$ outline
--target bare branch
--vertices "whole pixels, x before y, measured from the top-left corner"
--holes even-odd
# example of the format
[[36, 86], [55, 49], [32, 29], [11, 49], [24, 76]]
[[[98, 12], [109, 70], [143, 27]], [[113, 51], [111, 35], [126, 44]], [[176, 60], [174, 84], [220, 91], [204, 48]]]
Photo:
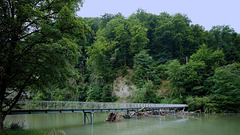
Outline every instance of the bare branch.
[[26, 38], [26, 37], [31, 35], [35, 33], [39, 33], [40, 31], [41, 30], [36, 30], [32, 32], [22, 36], [23, 37], [21, 37], [17, 39], [22, 39]]
[[54, 1], [50, 1], [52, 2], [50, 3], [49, 4], [46, 8], [41, 9], [40, 11], [44, 11], [45, 10], [50, 9], [51, 5], [56, 1], [52, 0]]

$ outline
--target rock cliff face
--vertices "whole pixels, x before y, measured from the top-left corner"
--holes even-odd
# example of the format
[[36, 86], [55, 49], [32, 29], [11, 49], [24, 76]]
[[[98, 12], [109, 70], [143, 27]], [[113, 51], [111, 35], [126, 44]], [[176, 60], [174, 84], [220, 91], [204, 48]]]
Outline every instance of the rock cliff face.
[[[133, 70], [129, 69], [127, 71], [127, 75], [126, 75], [123, 77], [119, 77], [114, 80], [113, 85], [113, 95], [116, 95], [118, 97], [118, 101], [121, 102], [131, 102], [130, 97], [132, 96], [132, 92], [137, 89], [136, 88], [136, 87], [132, 82], [131, 77], [132, 79], [132, 74]], [[166, 98], [170, 93], [170, 86], [169, 81], [161, 79], [161, 85], [160, 83], [159, 87], [156, 92], [157, 94], [161, 95]]]
[[114, 91], [113, 90], [113, 95], [116, 95], [118, 98], [120, 103], [121, 102], [126, 102], [128, 101], [128, 97], [130, 97], [132, 92], [132, 91], [136, 89], [136, 86], [132, 83], [131, 78], [132, 70], [128, 69], [130, 70], [127, 70], [127, 75], [123, 77], [119, 77], [115, 79], [113, 83], [113, 87]]

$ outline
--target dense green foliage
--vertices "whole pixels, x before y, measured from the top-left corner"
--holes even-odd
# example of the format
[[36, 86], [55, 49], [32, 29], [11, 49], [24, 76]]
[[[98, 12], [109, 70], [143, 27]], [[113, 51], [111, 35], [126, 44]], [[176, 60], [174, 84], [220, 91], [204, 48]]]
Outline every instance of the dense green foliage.
[[188, 110], [193, 111], [199, 110], [207, 112], [213, 112], [217, 111], [215, 107], [215, 105], [211, 99], [212, 98], [206, 97], [199, 97], [195, 96], [197, 97], [189, 97], [186, 99], [186, 103], [187, 101], [189, 108], [188, 106]]
[[148, 56], [150, 55], [145, 52], [147, 51], [143, 51], [139, 53], [134, 57], [134, 64], [133, 69], [134, 71], [132, 77], [133, 82], [137, 85], [140, 86], [146, 82], [146, 80], [151, 80], [157, 84], [161, 83], [160, 82], [160, 79], [155, 73], [154, 65], [154, 61], [151, 56]]
[[210, 89], [212, 93], [213, 100], [214, 100], [216, 105], [215, 106], [218, 110], [223, 111], [227, 110], [230, 111], [239, 111], [240, 101], [240, 64], [238, 63], [234, 63], [221, 67], [217, 68], [213, 77], [211, 78], [210, 78], [212, 86], [211, 85]]
[[[91, 28], [90, 32], [86, 36], [86, 42], [79, 42], [78, 44], [81, 48], [81, 55], [78, 62], [75, 67], [79, 72], [79, 77], [71, 86], [58, 88], [59, 86], [49, 90], [48, 96], [42, 96], [34, 99], [43, 100], [71, 100], [112, 102], [117, 100], [117, 96], [113, 94], [113, 81], [118, 77], [126, 75], [129, 68], [133, 70], [128, 81], [134, 84], [137, 88], [132, 91], [132, 96], [128, 98], [133, 102], [164, 103], [189, 103], [189, 110], [216, 111], [238, 111], [240, 101], [238, 79], [238, 69], [237, 65], [240, 60], [240, 35], [228, 26], [215, 26], [207, 32], [202, 26], [191, 24], [191, 20], [185, 14], [179, 14], [171, 15], [165, 12], [158, 15], [147, 13], [143, 10], [139, 9], [136, 13], [126, 18], [120, 13], [115, 15], [109, 14], [105, 14], [101, 17], [91, 18], [85, 18], [87, 25]], [[161, 80], [169, 83], [169, 94], [161, 95]]]
[[135, 90], [133, 91], [132, 96], [132, 102], [141, 103], [159, 103], [160, 101], [160, 96], [157, 96], [156, 91], [156, 89], [155, 89], [152, 81], [149, 81], [144, 84], [142, 85], [144, 86], [139, 87]]
[[172, 89], [172, 96], [176, 98], [181, 97], [179, 98], [184, 98], [188, 96], [204, 96], [209, 94], [209, 89], [205, 89], [206, 82], [207, 78], [213, 76], [214, 72], [214, 70], [218, 67], [219, 67], [225, 63], [224, 56], [223, 52], [218, 50], [214, 51], [210, 49], [205, 45], [203, 45], [197, 52], [190, 57], [190, 61], [186, 64], [182, 65], [176, 60], [175, 60], [169, 64], [167, 73], [169, 74], [169, 78], [168, 79], [170, 82]]

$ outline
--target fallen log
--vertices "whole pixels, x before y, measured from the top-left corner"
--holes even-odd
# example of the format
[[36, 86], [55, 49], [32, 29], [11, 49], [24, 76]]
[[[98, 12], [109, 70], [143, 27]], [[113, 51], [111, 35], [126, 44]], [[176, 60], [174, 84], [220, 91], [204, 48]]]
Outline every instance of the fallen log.
[[146, 107], [143, 107], [137, 111], [137, 113], [142, 111], [145, 110]]

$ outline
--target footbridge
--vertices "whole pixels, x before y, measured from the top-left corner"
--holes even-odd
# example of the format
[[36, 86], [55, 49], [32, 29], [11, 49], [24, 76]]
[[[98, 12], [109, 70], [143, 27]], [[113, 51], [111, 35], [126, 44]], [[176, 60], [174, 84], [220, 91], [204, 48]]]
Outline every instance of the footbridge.
[[150, 110], [154, 111], [155, 110], [159, 110], [159, 117], [160, 115], [161, 108], [162, 109], [174, 110], [174, 115], [176, 109], [180, 109], [188, 106], [185, 104], [161, 104], [141, 103], [122, 103], [102, 102], [82, 102], [62, 101], [19, 101], [9, 114], [9, 115], [30, 114], [54, 113], [78, 113], [80, 112], [84, 113], [84, 123], [86, 124], [88, 119], [88, 122], [92, 124], [93, 122], [93, 114], [96, 112], [107, 112], [122, 111], [126, 111], [128, 115], [130, 111], [131, 111], [135, 112], [135, 120], [136, 118], [136, 113], [138, 110], [143, 108], [146, 110]]

